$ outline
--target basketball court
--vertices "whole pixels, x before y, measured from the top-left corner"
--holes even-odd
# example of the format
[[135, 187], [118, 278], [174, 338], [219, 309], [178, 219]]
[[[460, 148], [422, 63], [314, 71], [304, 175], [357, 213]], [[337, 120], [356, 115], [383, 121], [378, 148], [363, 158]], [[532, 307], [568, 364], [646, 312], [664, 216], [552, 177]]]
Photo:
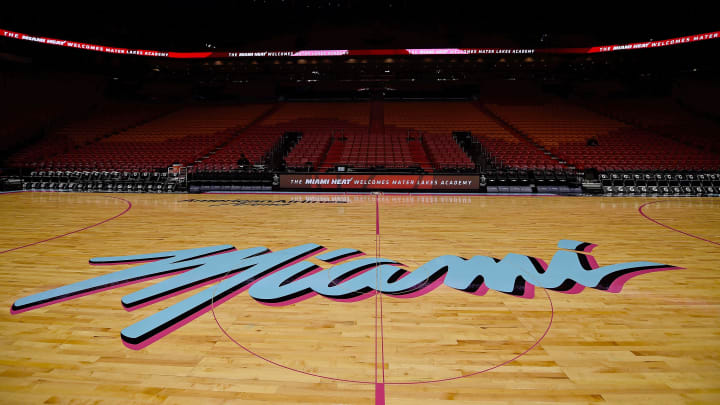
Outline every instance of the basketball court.
[[[0, 271], [3, 311], [1, 332], [0, 395], [3, 403], [139, 403], [355, 404], [524, 403], [717, 403], [720, 399], [720, 283], [715, 273], [720, 253], [720, 200], [701, 198], [629, 198], [474, 195], [460, 194], [113, 194], [20, 192], [0, 195]], [[92, 266], [91, 258], [127, 256], [231, 244], [238, 250], [262, 246], [274, 252], [306, 244], [318, 244], [328, 252], [349, 248], [365, 254], [342, 262], [383, 258], [400, 262], [395, 266], [411, 271], [440, 256], [503, 258], [510, 253], [538, 258], [549, 264], [562, 239], [598, 245], [591, 252], [599, 266], [638, 261], [656, 262], [679, 268], [629, 277], [619, 293], [587, 288], [572, 294], [536, 287], [532, 299], [495, 291], [468, 293], [440, 284], [420, 294], [399, 297], [375, 291], [357, 300], [333, 300], [317, 295], [290, 304], [268, 305], [242, 291], [137, 351], [123, 344], [121, 330], [216, 284], [208, 284], [128, 311], [120, 298], [171, 276], [109, 289], [11, 314], [12, 305], [21, 298], [137, 265]], [[314, 255], [304, 259], [325, 269], [334, 265]]]

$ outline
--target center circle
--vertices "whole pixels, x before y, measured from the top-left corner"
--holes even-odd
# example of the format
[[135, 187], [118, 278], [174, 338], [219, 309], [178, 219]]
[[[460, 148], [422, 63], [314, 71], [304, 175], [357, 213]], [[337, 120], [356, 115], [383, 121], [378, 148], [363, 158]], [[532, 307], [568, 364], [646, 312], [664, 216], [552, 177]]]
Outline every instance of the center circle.
[[[375, 384], [376, 381], [355, 380], [336, 377], [313, 373], [295, 368], [279, 363], [260, 354], [252, 350], [235, 339], [223, 326], [219, 320], [215, 311], [215, 296], [217, 285], [213, 288], [210, 308], [214, 319], [218, 327], [225, 336], [236, 345], [248, 353], [270, 364], [292, 372], [323, 379], [335, 381], [362, 384]], [[459, 376], [436, 379], [432, 379], [402, 382], [383, 382], [387, 385], [400, 385], [423, 384], [436, 383], [470, 377], [476, 375], [490, 371], [508, 364], [514, 361], [528, 353], [540, 344], [540, 343], [550, 331], [554, 316], [554, 308], [552, 300], [547, 290], [543, 289], [550, 305], [550, 315], [547, 326], [541, 336], [530, 346], [523, 351], [511, 358], [481, 370]]]

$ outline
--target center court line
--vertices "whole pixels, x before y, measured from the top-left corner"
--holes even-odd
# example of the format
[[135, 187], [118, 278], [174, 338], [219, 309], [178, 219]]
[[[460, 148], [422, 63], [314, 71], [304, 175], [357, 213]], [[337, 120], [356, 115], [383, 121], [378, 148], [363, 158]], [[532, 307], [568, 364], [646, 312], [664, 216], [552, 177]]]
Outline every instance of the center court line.
[[[385, 377], [384, 366], [385, 362], [384, 357], [384, 339], [383, 326], [382, 295], [380, 292], [379, 259], [380, 253], [380, 230], [379, 207], [379, 195], [376, 195], [376, 250], [376, 268], [375, 266], [376, 276], [375, 303], [375, 405], [385, 405]], [[382, 374], [382, 382], [378, 382], [378, 374], [377, 370], [378, 366], [378, 314], [380, 325], [380, 346]], [[378, 303], [379, 305], [379, 315], [378, 312]]]
[[[375, 405], [385, 405], [385, 337], [383, 331], [382, 295], [380, 292], [380, 201], [380, 195], [375, 195]], [[377, 339], [378, 331], [378, 302], [380, 309], [380, 365], [382, 368], [382, 382], [378, 382], [378, 375], [377, 371], [378, 363]]]
[[[375, 379], [359, 380], [324, 375], [303, 370], [282, 364], [266, 357], [239, 342], [222, 325], [215, 310], [219, 302], [211, 301], [210, 311], [217, 326], [226, 337], [237, 346], [249, 354], [269, 364], [289, 371], [308, 376], [333, 381], [360, 384], [375, 384], [376, 398], [376, 404], [384, 404], [385, 392], [385, 385], [392, 385], [402, 386], [441, 383], [472, 377], [497, 369], [511, 363], [527, 354], [540, 345], [541, 341], [547, 336], [552, 326], [554, 317], [554, 308], [552, 300], [547, 290], [543, 289], [549, 304], [549, 317], [547, 326], [540, 337], [529, 347], [509, 359], [477, 371], [455, 376], [435, 379], [406, 381], [406, 382], [381, 380], [377, 372], [378, 355], [376, 338]], [[380, 240], [379, 223], [379, 196], [376, 195], [376, 236], [378, 243], [376, 247], [376, 255], [378, 258], [380, 253], [379, 244]], [[380, 317], [381, 337], [381, 343], [380, 347], [384, 374], [384, 346], [382, 317]], [[379, 282], [376, 286], [376, 295], [379, 290]], [[379, 308], [375, 307], [378, 313]]]

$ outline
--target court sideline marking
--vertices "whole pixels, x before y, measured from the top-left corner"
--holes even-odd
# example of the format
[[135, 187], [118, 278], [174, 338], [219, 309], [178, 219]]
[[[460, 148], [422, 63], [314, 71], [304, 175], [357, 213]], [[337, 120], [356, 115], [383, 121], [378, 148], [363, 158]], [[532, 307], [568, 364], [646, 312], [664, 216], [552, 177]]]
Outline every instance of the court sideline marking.
[[110, 221], [115, 219], [123, 215], [129, 211], [132, 207], [132, 203], [130, 201], [123, 198], [110, 196], [100, 196], [102, 197], [115, 199], [123, 201], [128, 204], [127, 205], [126, 209], [120, 213], [112, 217], [106, 219], [94, 224], [69, 232], [46, 239], [34, 242], [21, 246], [5, 250], [0, 252], [2, 254], [21, 249], [43, 243], [76, 233], [78, 233], [103, 224]]
[[668, 201], [670, 200], [661, 200], [645, 203], [639, 206], [638, 210], [641, 215], [650, 221], [656, 224], [687, 236], [707, 242], [716, 245], [720, 245], [720, 243], [698, 236], [678, 229], [672, 227], [668, 225], [662, 223], [656, 220], [644, 213], [643, 208], [649, 205]]

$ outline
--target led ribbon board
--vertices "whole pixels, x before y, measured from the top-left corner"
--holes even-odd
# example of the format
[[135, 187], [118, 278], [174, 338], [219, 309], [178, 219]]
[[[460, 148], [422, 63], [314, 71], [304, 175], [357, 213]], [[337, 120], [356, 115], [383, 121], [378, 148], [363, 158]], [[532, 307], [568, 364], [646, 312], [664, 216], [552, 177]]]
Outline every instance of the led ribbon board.
[[113, 54], [184, 59], [224, 58], [303, 57], [371, 56], [429, 55], [468, 55], [509, 54], [527, 55], [536, 53], [553, 54], [583, 54], [602, 53], [627, 50], [650, 49], [691, 43], [719, 38], [720, 31], [710, 32], [663, 40], [613, 45], [594, 46], [586, 48], [548, 48], [530, 49], [522, 48], [448, 48], [402, 49], [326, 50], [270, 51], [180, 52], [121, 48], [32, 35], [0, 29], [0, 36], [20, 40], [55, 46], [66, 47]]

